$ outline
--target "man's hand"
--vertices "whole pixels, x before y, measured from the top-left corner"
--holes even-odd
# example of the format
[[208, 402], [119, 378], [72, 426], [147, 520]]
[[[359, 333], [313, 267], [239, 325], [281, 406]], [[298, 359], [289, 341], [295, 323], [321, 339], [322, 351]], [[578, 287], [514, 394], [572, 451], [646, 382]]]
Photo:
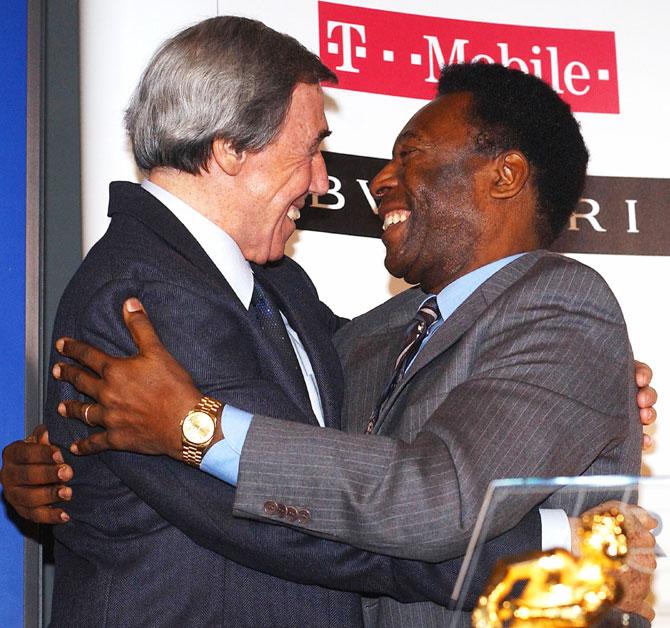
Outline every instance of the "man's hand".
[[[637, 614], [651, 621], [656, 613], [646, 599], [651, 591], [652, 577], [657, 564], [654, 552], [655, 538], [651, 532], [659, 523], [642, 507], [609, 500], [582, 514], [597, 514], [615, 508], [625, 516], [623, 528], [627, 538], [628, 554], [625, 567], [616, 576], [622, 591], [622, 596], [615, 606], [622, 611]], [[579, 556], [579, 538], [577, 531], [581, 524], [581, 518], [570, 518], [572, 532], [572, 553]]]
[[60, 450], [49, 443], [47, 431], [45, 425], [40, 425], [23, 441], [16, 441], [3, 449], [3, 467], [0, 471], [0, 480], [3, 486], [4, 496], [21, 517], [37, 523], [50, 524], [69, 522], [69, 517], [62, 508], [52, 506], [57, 502], [71, 500], [73, 490], [63, 484], [73, 477], [72, 467], [65, 464]]
[[98, 401], [95, 405], [73, 400], [60, 402], [58, 412], [63, 416], [76, 418], [92, 426], [98, 426], [106, 429], [72, 444], [70, 450], [76, 454], [90, 454], [110, 449], [130, 451], [147, 454], [165, 454], [181, 460], [181, 438], [180, 423], [189, 410], [203, 397], [194, 385], [190, 376], [162, 345], [140, 302], [135, 298], [125, 301], [123, 312], [124, 320], [138, 349], [138, 354], [127, 358], [115, 358], [85, 343], [67, 338], [60, 338], [56, 343], [57, 350], [63, 355], [74, 359], [94, 374], [72, 363], [57, 363], [53, 369], [53, 377], [70, 382], [82, 393]]
[[[655, 389], [650, 386], [653, 374], [651, 368], [646, 364], [635, 360], [635, 373], [636, 385], [638, 386], [637, 403], [640, 410], [640, 418], [641, 422], [645, 427], [653, 424], [656, 419], [656, 411], [654, 407], [657, 400], [657, 394]], [[653, 444], [651, 436], [645, 433], [643, 436], [643, 450], [647, 450], [651, 448]]]

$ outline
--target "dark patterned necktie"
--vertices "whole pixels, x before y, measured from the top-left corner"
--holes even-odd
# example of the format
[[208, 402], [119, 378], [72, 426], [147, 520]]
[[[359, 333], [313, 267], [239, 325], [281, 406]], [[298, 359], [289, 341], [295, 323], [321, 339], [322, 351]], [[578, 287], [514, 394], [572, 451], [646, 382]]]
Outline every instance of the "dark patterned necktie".
[[439, 318], [440, 314], [436, 297], [432, 296], [420, 307], [407, 329], [402, 348], [396, 360], [391, 378], [376, 405], [366, 427], [365, 433], [370, 434], [376, 425], [382, 406], [391, 395], [401, 380], [407, 368], [418, 352], [423, 341], [426, 337], [430, 326]]
[[[277, 353], [280, 362], [276, 365], [289, 379], [307, 402], [306, 408], [311, 409], [309, 397], [302, 372], [293, 346], [289, 338], [284, 322], [278, 309], [256, 279], [255, 279], [249, 311], [256, 319], [267, 340], [271, 342]], [[272, 362], [276, 362], [277, 358], [269, 357]]]

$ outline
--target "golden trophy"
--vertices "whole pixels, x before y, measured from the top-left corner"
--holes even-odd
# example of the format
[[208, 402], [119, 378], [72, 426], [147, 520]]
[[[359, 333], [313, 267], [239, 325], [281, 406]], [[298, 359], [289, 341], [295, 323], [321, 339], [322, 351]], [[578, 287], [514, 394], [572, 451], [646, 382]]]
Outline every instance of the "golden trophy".
[[581, 528], [578, 533], [581, 537], [579, 558], [562, 549], [531, 553], [499, 562], [486, 584], [486, 593], [480, 597], [472, 617], [473, 628], [578, 627], [589, 626], [600, 617], [619, 597], [615, 574], [623, 565], [627, 550], [627, 539], [623, 529], [624, 515], [613, 509], [605, 513], [582, 517]]

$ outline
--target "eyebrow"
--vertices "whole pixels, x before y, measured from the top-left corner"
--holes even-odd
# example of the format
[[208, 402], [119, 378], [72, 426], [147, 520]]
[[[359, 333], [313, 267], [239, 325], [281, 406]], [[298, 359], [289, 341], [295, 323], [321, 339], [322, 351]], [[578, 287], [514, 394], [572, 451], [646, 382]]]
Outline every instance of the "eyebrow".
[[323, 129], [318, 135], [315, 139], [310, 148], [315, 149], [318, 147], [325, 138], [331, 135], [332, 131], [329, 129]]
[[407, 139], [422, 139], [422, 135], [414, 131], [409, 130], [401, 133], [397, 136], [396, 140], [396, 144]]
[[400, 133], [396, 138], [393, 145], [392, 151], [394, 154], [400, 144], [408, 140], [414, 140], [420, 142], [425, 142], [426, 138], [423, 133], [411, 130], [407, 130]]

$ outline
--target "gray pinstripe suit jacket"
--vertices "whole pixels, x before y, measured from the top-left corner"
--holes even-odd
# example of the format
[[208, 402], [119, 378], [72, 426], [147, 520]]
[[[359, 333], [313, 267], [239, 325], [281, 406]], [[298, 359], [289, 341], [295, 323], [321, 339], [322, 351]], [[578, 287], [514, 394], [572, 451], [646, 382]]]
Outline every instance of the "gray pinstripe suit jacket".
[[[375, 437], [362, 435], [364, 425], [390, 373], [407, 324], [425, 295], [415, 287], [355, 320], [339, 332], [338, 345], [347, 379], [342, 422], [349, 434], [255, 416], [242, 455], [234, 512], [241, 516], [270, 520], [377, 552], [435, 562], [463, 553], [487, 486], [492, 479], [507, 477], [639, 473], [641, 428], [638, 421], [631, 354], [625, 323], [617, 302], [602, 278], [591, 269], [568, 258], [537, 250], [507, 265], [478, 288], [430, 339], [382, 410]], [[394, 626], [445, 625], [448, 615], [447, 609], [428, 603], [404, 605], [383, 597], [366, 605], [367, 621], [372, 624]], [[266, 499], [307, 507], [313, 515], [308, 523], [280, 521], [263, 513]], [[539, 501], [537, 495], [508, 504], [494, 524], [494, 535], [511, 528]], [[556, 492], [543, 505], [571, 509], [570, 498]], [[599, 502], [602, 495], [581, 504], [583, 509]]]

